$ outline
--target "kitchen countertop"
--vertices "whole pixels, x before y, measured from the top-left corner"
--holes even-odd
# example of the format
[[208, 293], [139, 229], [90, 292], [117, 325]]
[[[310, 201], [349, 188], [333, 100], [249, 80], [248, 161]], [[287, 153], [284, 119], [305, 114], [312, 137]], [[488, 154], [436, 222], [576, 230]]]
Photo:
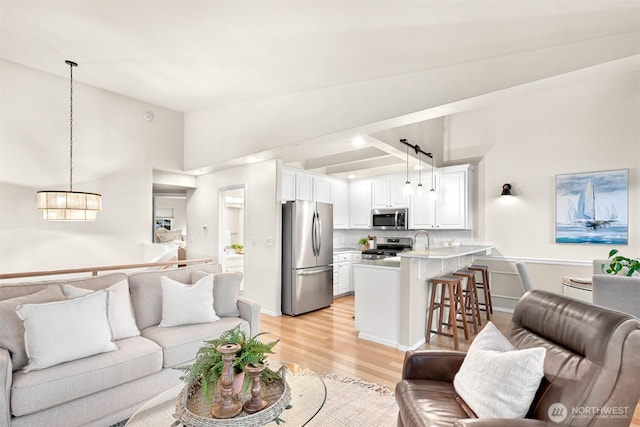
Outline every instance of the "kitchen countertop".
[[402, 258], [440, 259], [447, 259], [474, 254], [478, 254], [483, 252], [487, 255], [491, 254], [493, 247], [492, 245], [464, 245], [434, 248], [433, 248], [428, 251], [425, 249], [416, 250], [403, 252], [399, 254]]
[[363, 250], [352, 247], [341, 247], [335, 248], [334, 246], [333, 253], [353, 252], [360, 252]]

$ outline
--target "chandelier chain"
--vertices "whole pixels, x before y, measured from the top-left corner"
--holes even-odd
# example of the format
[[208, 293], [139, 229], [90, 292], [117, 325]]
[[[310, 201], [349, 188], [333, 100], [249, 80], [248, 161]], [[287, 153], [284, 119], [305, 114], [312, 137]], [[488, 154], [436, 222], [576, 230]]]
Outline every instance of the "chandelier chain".
[[70, 68], [70, 157], [69, 161], [70, 165], [70, 174], [69, 178], [70, 184], [70, 191], [73, 192], [73, 177], [72, 179], [73, 173], [73, 68], [74, 64], [69, 62]]

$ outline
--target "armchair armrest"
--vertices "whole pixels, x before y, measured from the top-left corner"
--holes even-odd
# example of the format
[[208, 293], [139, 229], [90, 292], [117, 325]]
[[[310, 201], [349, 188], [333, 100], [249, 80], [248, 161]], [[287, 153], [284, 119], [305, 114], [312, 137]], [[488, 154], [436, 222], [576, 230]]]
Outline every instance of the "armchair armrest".
[[455, 351], [420, 350], [422, 351], [408, 351], [405, 355], [403, 368], [402, 379], [422, 379], [452, 382], [455, 375], [458, 371], [467, 353]]
[[0, 348], [0, 427], [9, 427], [11, 418], [10, 411], [10, 393], [12, 381], [12, 365], [9, 351], [3, 348]]
[[252, 336], [260, 332], [260, 314], [261, 310], [259, 304], [249, 299], [243, 297], [239, 297], [237, 304], [240, 312], [240, 317], [248, 321], [250, 326], [250, 333]]
[[454, 427], [549, 427], [556, 426], [559, 425], [550, 421], [531, 419], [516, 419], [494, 418], [484, 418], [480, 419], [467, 419], [457, 420], [454, 425]]

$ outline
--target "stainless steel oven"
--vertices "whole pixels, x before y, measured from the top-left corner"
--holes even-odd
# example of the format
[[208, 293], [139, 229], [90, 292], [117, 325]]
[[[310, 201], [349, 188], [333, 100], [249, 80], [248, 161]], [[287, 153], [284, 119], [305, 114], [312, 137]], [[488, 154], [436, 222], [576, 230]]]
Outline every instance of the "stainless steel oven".
[[408, 230], [408, 208], [398, 208], [396, 209], [376, 209], [372, 210], [372, 229], [389, 230]]

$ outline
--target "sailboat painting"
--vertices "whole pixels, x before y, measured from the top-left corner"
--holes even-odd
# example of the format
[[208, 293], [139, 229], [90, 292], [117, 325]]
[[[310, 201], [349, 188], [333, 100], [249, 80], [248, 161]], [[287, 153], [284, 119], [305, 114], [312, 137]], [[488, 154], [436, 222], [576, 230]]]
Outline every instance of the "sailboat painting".
[[556, 205], [556, 243], [618, 244], [623, 245], [628, 244], [628, 175], [629, 171], [627, 169], [609, 171], [556, 175], [557, 200]]

